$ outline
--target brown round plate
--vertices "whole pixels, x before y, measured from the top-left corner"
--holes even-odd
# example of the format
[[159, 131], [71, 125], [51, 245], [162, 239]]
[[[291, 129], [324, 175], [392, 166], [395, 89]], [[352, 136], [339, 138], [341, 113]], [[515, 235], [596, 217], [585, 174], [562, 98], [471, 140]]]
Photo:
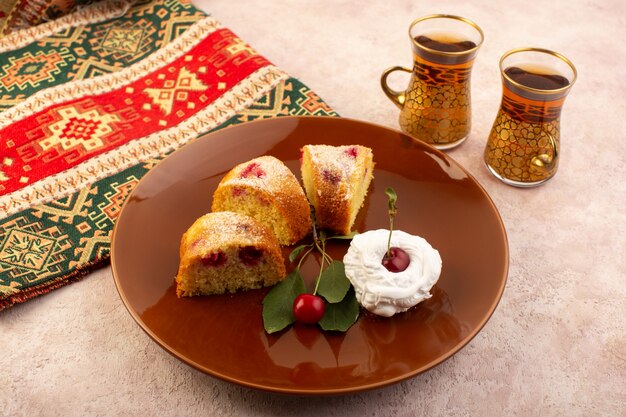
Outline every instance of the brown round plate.
[[[210, 375], [252, 388], [282, 393], [319, 395], [355, 392], [391, 384], [424, 372], [456, 353], [477, 334], [495, 310], [504, 288], [508, 269], [508, 249], [505, 229], [495, 206], [483, 188], [456, 162], [441, 152], [396, 131], [364, 122], [339, 118], [303, 117], [284, 117], [241, 124], [206, 135], [178, 150], [157, 165], [142, 179], [125, 204], [116, 224], [112, 245], [112, 269], [120, 296], [133, 318], [164, 349], [188, 364]], [[175, 294], [174, 278], [178, 266], [180, 237], [196, 218], [210, 211], [212, 195], [223, 175], [235, 165], [261, 155], [272, 155], [283, 160], [299, 179], [299, 149], [306, 144], [359, 144], [373, 148], [375, 164], [375, 178], [354, 227], [360, 231], [388, 227], [386, 187], [391, 186], [397, 191], [399, 212], [395, 222], [395, 228], [424, 237], [440, 252], [443, 262], [442, 275], [433, 290], [433, 297], [405, 313], [387, 319], [364, 313], [346, 333], [323, 332], [316, 326], [295, 325], [277, 334], [266, 335], [262, 322], [262, 300], [268, 289], [250, 291], [235, 294], [178, 299]], [[310, 288], [319, 267], [315, 257], [309, 256], [301, 270]], [[328, 253], [340, 260], [348, 247], [348, 241], [332, 241]]]

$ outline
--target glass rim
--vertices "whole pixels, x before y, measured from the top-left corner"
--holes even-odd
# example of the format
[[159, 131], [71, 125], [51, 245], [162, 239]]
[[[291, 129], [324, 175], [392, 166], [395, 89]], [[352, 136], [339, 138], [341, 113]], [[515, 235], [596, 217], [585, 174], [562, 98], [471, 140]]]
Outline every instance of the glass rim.
[[[421, 17], [414, 20], [410, 25], [408, 31], [409, 36], [412, 42], [415, 46], [432, 54], [451, 57], [468, 55], [477, 51], [484, 41], [484, 34], [481, 28], [476, 23], [469, 19], [460, 16], [445, 14], [433, 14]], [[480, 40], [476, 45], [476, 46], [468, 50], [457, 52], [449, 52], [433, 49], [425, 46], [417, 42], [411, 34], [412, 29], [419, 23], [426, 20], [434, 19], [441, 18], [461, 21], [471, 26], [476, 29], [480, 36]]]
[[[543, 48], [533, 47], [522, 47], [518, 48], [512, 49], [503, 54], [499, 62], [499, 67], [502, 77], [506, 79], [510, 83], [516, 87], [530, 92], [542, 94], [554, 94], [566, 91], [574, 84], [578, 76], [576, 68], [572, 62], [565, 56], [557, 52]], [[510, 56], [521, 52], [538, 52], [554, 56], [567, 64], [571, 69], [573, 73], [573, 78], [569, 81], [568, 85], [557, 89], [551, 89], [549, 90], [530, 87], [520, 83], [510, 78], [505, 72], [503, 66], [504, 61]]]

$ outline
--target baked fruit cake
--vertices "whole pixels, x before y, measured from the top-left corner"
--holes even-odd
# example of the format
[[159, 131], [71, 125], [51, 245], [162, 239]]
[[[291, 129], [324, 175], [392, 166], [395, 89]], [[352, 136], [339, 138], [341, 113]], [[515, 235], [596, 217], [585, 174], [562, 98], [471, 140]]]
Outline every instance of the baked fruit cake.
[[373, 176], [373, 154], [371, 149], [360, 145], [340, 146], [336, 147], [327, 145], [307, 145], [302, 148], [302, 178], [307, 196], [314, 208], [318, 227], [328, 229], [343, 235], [349, 234], [357, 214], [363, 203]]
[[216, 212], [207, 214], [197, 219], [182, 237], [180, 248], [180, 262], [176, 279], [176, 292], [178, 297], [206, 294], [220, 294], [274, 285], [286, 276], [284, 263], [278, 242], [271, 230], [251, 217], [242, 214], [230, 212]]
[[271, 156], [262, 156], [236, 166], [222, 179], [213, 196], [212, 211], [233, 211], [248, 215], [267, 225], [275, 234], [280, 244], [285, 245], [290, 245], [300, 240], [309, 233], [311, 229], [310, 208], [306, 197], [298, 181], [291, 171], [279, 160]]

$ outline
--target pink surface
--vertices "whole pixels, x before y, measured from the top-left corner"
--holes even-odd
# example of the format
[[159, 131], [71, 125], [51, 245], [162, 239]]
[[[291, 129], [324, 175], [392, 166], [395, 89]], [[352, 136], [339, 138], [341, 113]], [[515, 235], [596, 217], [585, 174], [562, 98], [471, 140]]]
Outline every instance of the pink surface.
[[[479, 180], [497, 204], [507, 229], [511, 258], [508, 282], [500, 305], [481, 333], [466, 348], [439, 367], [406, 382], [380, 390], [345, 397], [300, 399], [262, 393], [234, 386], [202, 374], [165, 353], [135, 323], [119, 299], [109, 269], [99, 270], [80, 282], [0, 313], [0, 383], [5, 389], [0, 396], [0, 410], [7, 415], [156, 415], [266, 416], [275, 415], [324, 416], [414, 415], [471, 416], [532, 415], [565, 416], [626, 415], [626, 400], [626, 213], [626, 136], [623, 119], [626, 114], [626, 50], [613, 46], [626, 37], [626, 2], [611, 0], [603, 3], [557, 0], [529, 8], [529, 2], [381, 2], [259, 2], [254, 9], [228, 0], [205, 0], [206, 9], [279, 67], [305, 82], [342, 115], [397, 128], [398, 109], [386, 98], [379, 86], [379, 74], [391, 65], [410, 65], [411, 59], [407, 28], [416, 16], [442, 12], [466, 16], [481, 25], [486, 37], [473, 69], [473, 126], [470, 138], [460, 147], [448, 153]], [[501, 99], [498, 60], [505, 51], [520, 46], [546, 47], [562, 53], [575, 63], [580, 77], [566, 101], [563, 112], [561, 165], [555, 178], [539, 188], [524, 191], [504, 185], [489, 174], [482, 161], [482, 152]], [[391, 79], [399, 90], [407, 81]]]

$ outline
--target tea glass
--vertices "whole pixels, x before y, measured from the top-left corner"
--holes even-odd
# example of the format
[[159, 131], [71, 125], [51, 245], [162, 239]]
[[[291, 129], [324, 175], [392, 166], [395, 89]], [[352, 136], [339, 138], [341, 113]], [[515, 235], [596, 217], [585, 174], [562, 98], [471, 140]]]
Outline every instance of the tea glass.
[[[502, 101], [488, 139], [484, 153], [484, 160], [489, 171], [506, 184], [521, 187], [532, 187], [544, 183], [555, 175], [558, 167], [560, 144], [560, 116], [564, 101], [576, 79], [577, 72], [572, 62], [559, 53], [539, 48], [518, 48], [506, 52], [499, 61], [503, 87]], [[560, 85], [536, 84], [537, 76], [561, 80]], [[518, 74], [522, 71], [526, 74], [530, 73], [535, 77], [534, 85], [531, 78], [521, 79], [513, 76], [509, 68], [516, 68]]]
[[[409, 28], [414, 64], [412, 69], [400, 66], [394, 66], [384, 71], [381, 77], [381, 87], [389, 99], [401, 109], [399, 123], [402, 131], [439, 149], [448, 149], [459, 145], [468, 137], [471, 127], [471, 111], [470, 78], [475, 57], [484, 39], [483, 31], [474, 22], [459, 16], [437, 14], [419, 18], [412, 22]], [[427, 46], [415, 38], [422, 36], [452, 45], [459, 42], [471, 42], [469, 47], [459, 51], [447, 51]], [[395, 71], [403, 71], [411, 74], [408, 88], [402, 92], [391, 89], [387, 83], [388, 76]]]

